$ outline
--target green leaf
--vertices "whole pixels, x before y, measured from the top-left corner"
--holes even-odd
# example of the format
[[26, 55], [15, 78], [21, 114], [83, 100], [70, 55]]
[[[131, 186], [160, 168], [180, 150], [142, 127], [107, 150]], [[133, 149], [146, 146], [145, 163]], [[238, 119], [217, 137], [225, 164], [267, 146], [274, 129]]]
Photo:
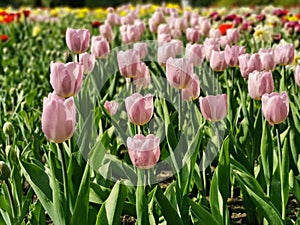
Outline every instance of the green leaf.
[[183, 223], [181, 219], [176, 210], [169, 201], [164, 195], [159, 185], [156, 186], [155, 199], [167, 223], [168, 224], [172, 225], [174, 224], [179, 225], [183, 225]]
[[208, 211], [199, 205], [194, 202], [193, 200], [189, 199], [189, 203], [191, 207], [192, 214], [198, 219], [199, 224], [204, 225], [208, 225], [206, 224], [213, 225], [221, 225]]
[[106, 188], [95, 183], [90, 183], [90, 188], [89, 201], [96, 204], [103, 204], [108, 197], [110, 193], [111, 190], [108, 188]]
[[101, 207], [97, 216], [97, 218], [96, 225], [119, 225], [120, 223], [120, 217], [122, 213], [123, 206], [127, 195], [127, 188], [119, 182], [117, 182], [114, 186], [109, 196], [105, 202]]
[[89, 164], [86, 164], [86, 169], [85, 167], [84, 173], [82, 177], [78, 195], [77, 196], [75, 205], [74, 210], [71, 221], [71, 224], [75, 225], [80, 224], [88, 224], [89, 201], [90, 177], [89, 166]]
[[262, 135], [261, 142], [261, 153], [262, 165], [264, 173], [265, 179], [267, 186], [270, 186], [271, 179], [273, 168], [273, 145], [271, 132], [270, 127], [266, 120], [264, 122]]
[[284, 223], [281, 218], [279, 213], [276, 209], [276, 208], [273, 204], [265, 195], [262, 189], [258, 183], [253, 176], [237, 170], [233, 170], [233, 172], [236, 178], [240, 185], [241, 189], [249, 194], [249, 196], [265, 218], [268, 220], [269, 224], [284, 225]]
[[218, 165], [218, 171], [217, 169], [218, 175], [218, 186], [223, 199], [226, 201], [227, 200], [229, 196], [229, 193], [230, 167], [229, 146], [230, 144], [230, 136], [227, 136], [224, 141], [221, 148]]

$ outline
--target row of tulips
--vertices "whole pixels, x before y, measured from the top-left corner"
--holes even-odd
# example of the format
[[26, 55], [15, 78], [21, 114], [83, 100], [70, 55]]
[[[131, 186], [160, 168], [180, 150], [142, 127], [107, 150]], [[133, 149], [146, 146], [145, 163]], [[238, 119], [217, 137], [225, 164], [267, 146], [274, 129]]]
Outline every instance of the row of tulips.
[[[255, 14], [252, 9], [234, 9], [225, 16], [220, 9], [207, 9], [208, 13], [164, 6], [156, 7], [153, 14], [142, 15], [148, 6], [124, 6], [119, 9], [107, 9], [106, 19], [98, 29], [87, 29], [88, 20], [77, 20], [73, 17], [57, 17], [64, 23], [55, 25], [59, 31], [52, 30], [58, 43], [63, 39], [61, 46], [51, 46], [59, 52], [64, 49], [72, 53], [61, 53], [42, 64], [47, 78], [50, 62], [50, 84], [53, 90], [44, 100], [41, 116], [42, 129], [35, 132], [36, 123], [33, 117], [27, 125], [23, 125], [24, 107], [17, 103], [14, 115], [23, 110], [17, 118], [21, 131], [13, 138], [11, 124], [5, 123], [6, 156], [1, 158], [0, 177], [3, 181], [0, 198], [5, 202], [0, 208], [1, 212], [0, 223], [21, 224], [25, 221], [45, 223], [45, 211], [54, 224], [120, 224], [121, 216], [128, 215], [134, 217], [138, 224], [230, 224], [230, 210], [227, 202], [234, 197], [242, 197], [249, 224], [298, 224], [298, 218], [289, 218], [286, 208], [290, 192], [299, 202], [298, 159], [297, 137], [300, 133], [298, 107], [299, 65], [292, 66], [297, 60], [298, 45], [296, 41], [297, 25], [290, 22], [293, 15], [284, 10], [267, 7]], [[35, 21], [33, 14], [25, 24], [11, 24], [8, 30], [20, 25], [27, 35], [38, 25], [45, 27], [49, 26]], [[24, 150], [11, 150], [19, 145], [17, 136], [26, 140]], [[31, 186], [27, 193], [21, 193], [23, 185], [22, 175]], [[1, 47], [7, 46], [25, 34], [20, 34], [3, 43]], [[285, 38], [279, 43], [271, 36], [277, 32]], [[32, 37], [34, 41], [39, 42], [40, 31]], [[26, 139], [26, 127], [34, 139]], [[37, 194], [37, 200], [30, 204], [33, 193]], [[287, 33], [280, 26], [294, 28]], [[48, 81], [44, 80], [46, 84], [39, 97], [44, 95]], [[163, 184], [167, 177], [169, 182], [166, 188]], [[48, 141], [43, 140], [42, 130]], [[11, 105], [14, 111], [14, 101]]]

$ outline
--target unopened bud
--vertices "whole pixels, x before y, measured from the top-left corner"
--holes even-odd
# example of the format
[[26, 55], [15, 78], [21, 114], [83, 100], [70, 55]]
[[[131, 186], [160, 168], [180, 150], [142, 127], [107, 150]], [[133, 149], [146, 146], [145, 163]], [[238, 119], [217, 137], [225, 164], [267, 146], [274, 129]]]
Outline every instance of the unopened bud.
[[5, 162], [1, 161], [0, 162], [0, 180], [8, 180], [8, 179], [10, 176], [11, 171], [9, 167]]
[[11, 122], [5, 122], [3, 126], [3, 131], [5, 135], [10, 136], [13, 134], [13, 130], [14, 130], [13, 126]]

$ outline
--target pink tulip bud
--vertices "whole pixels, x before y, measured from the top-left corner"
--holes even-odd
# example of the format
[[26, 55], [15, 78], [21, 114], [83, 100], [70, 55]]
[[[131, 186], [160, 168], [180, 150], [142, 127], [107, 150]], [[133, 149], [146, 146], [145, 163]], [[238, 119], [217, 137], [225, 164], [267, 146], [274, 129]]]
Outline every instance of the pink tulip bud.
[[211, 29], [211, 24], [210, 20], [206, 17], [200, 17], [199, 20], [199, 28], [201, 35], [205, 36], [209, 36], [209, 33]]
[[236, 67], [240, 64], [239, 63], [238, 57], [243, 54], [245, 54], [245, 47], [241, 46], [234, 46], [230, 47], [229, 45], [226, 45], [224, 52], [225, 52], [225, 60], [228, 66], [232, 67]]
[[295, 69], [294, 75], [296, 84], [299, 86], [300, 86], [300, 65], [297, 65]]
[[195, 43], [199, 42], [200, 38], [200, 33], [199, 29], [195, 28], [187, 28], [186, 31], [186, 37], [189, 42]]
[[220, 46], [219, 39], [215, 38], [206, 38], [203, 45], [204, 47], [205, 53], [205, 57], [207, 61], [209, 61], [211, 57], [212, 52], [213, 50], [218, 51], [220, 50]]
[[79, 63], [80, 61], [83, 65], [83, 73], [86, 74], [90, 73], [93, 69], [95, 64], [95, 56], [92, 54], [90, 54], [86, 52], [79, 55]]
[[104, 106], [110, 114], [111, 116], [115, 115], [119, 106], [119, 103], [115, 101], [106, 101], [104, 105]]
[[191, 83], [192, 82], [193, 68], [193, 63], [188, 60], [184, 58], [169, 58], [166, 63], [166, 73], [167, 79], [170, 84], [173, 88], [180, 89], [184, 89], [188, 87]]
[[209, 32], [209, 37], [212, 38], [217, 38], [221, 37], [221, 34], [219, 29], [211, 29]]
[[113, 35], [113, 31], [110, 24], [109, 23], [105, 23], [99, 27], [100, 32], [101, 36], [102, 36], [108, 40], [110, 42], [112, 42], [114, 34]]
[[57, 143], [61, 143], [67, 140], [73, 136], [75, 130], [76, 122], [76, 110], [74, 101], [73, 97], [69, 98], [65, 100], [65, 99], [54, 94], [50, 93], [47, 98], [45, 97], [43, 102], [42, 125], [42, 129], [45, 135], [49, 141]]
[[121, 75], [127, 78], [133, 78], [137, 76], [138, 74], [139, 69], [141, 61], [138, 52], [132, 49], [128, 49], [130, 50], [122, 51], [118, 52], [117, 55], [117, 59], [120, 72]]
[[260, 69], [268, 71], [272, 71], [274, 70], [276, 66], [274, 58], [274, 56], [273, 52], [259, 52], [260, 57], [262, 66], [262, 68]]
[[202, 63], [204, 59], [205, 55], [204, 46], [199, 44], [195, 44], [191, 45], [192, 44], [187, 44], [186, 47], [185, 56], [188, 60], [192, 62], [194, 66], [200, 66]]
[[110, 47], [108, 42], [104, 37], [100, 36], [93, 36], [92, 39], [91, 51], [93, 55], [97, 58], [103, 58], [107, 56], [110, 52]]
[[188, 25], [187, 21], [182, 18], [175, 18], [174, 23], [174, 29], [177, 30], [185, 32], [188, 26]]
[[175, 58], [177, 54], [176, 53], [175, 45], [169, 42], [165, 42], [167, 43], [164, 43], [160, 46], [158, 48], [157, 55], [157, 59], [160, 65], [165, 66], [168, 59], [172, 57], [173, 58]]
[[236, 43], [238, 42], [240, 38], [240, 34], [238, 28], [230, 28], [232, 29], [227, 29], [226, 31], [226, 35], [228, 39], [229, 43]]
[[168, 24], [161, 24], [158, 26], [157, 33], [160, 34], [170, 34], [170, 28]]
[[120, 25], [121, 23], [121, 19], [119, 15], [117, 13], [113, 12], [109, 12], [107, 15], [107, 19], [106, 21], [112, 26], [116, 25]]
[[224, 48], [226, 45], [230, 44], [230, 42], [227, 36], [225, 35], [226, 36], [221, 36], [219, 39], [219, 41], [220, 47]]
[[263, 72], [255, 71], [251, 73], [250, 72], [248, 79], [248, 88], [249, 94], [252, 99], [260, 100], [262, 95], [266, 93], [271, 93], [274, 89], [274, 83], [273, 79], [272, 74], [271, 72], [261, 71]]
[[195, 27], [195, 26], [199, 25], [199, 14], [197, 12], [193, 12], [191, 15], [190, 19], [190, 23], [191, 27]]
[[141, 59], [145, 58], [148, 53], [147, 43], [143, 42], [138, 42], [140, 43], [134, 43], [133, 45], [133, 49], [139, 54], [140, 58]]
[[172, 29], [170, 35], [171, 33], [171, 37], [177, 39], [181, 39], [182, 35], [182, 32], [181, 31], [176, 29]]
[[158, 34], [157, 37], [158, 45], [160, 46], [167, 42], [170, 42], [172, 38], [171, 39], [171, 34]]
[[139, 27], [135, 25], [122, 25], [124, 26], [120, 27], [120, 30], [122, 38], [122, 42], [128, 44], [128, 43], [132, 43], [140, 40], [141, 38], [141, 34], [142, 34]]
[[157, 33], [158, 25], [160, 24], [156, 24], [151, 17], [148, 21], [149, 29], [152, 33]]
[[198, 98], [200, 94], [200, 84], [199, 77], [195, 74], [193, 74], [192, 79], [191, 85], [187, 88], [182, 90], [182, 99], [186, 101], [194, 100]]
[[213, 121], [213, 122], [223, 120], [226, 116], [228, 109], [227, 99], [227, 95], [226, 94], [223, 94], [219, 95], [215, 95], [217, 96], [209, 95], [205, 97], [200, 97], [200, 100], [199, 98], [201, 112], [203, 116], [206, 120]]
[[215, 51], [213, 50], [211, 55], [210, 62], [210, 67], [215, 71], [220, 72], [224, 71], [227, 67], [227, 64], [226, 64], [224, 51]]
[[82, 85], [83, 73], [83, 65], [79, 63], [75, 62], [70, 62], [66, 64], [59, 62], [53, 63], [55, 62], [51, 62], [50, 67], [51, 74], [50, 75], [50, 82], [54, 90], [55, 94], [61, 97], [66, 98], [70, 97], [76, 94], [80, 91]]
[[262, 111], [265, 118], [269, 123], [271, 125], [282, 123], [287, 118], [289, 111], [289, 102], [287, 93], [285, 91], [281, 93], [273, 92], [270, 94], [264, 94], [262, 97]]
[[249, 74], [255, 70], [260, 71], [262, 70], [262, 66], [259, 54], [257, 53], [253, 53], [255, 54], [245, 54], [238, 56], [240, 68], [241, 74], [244, 78], [248, 79]]
[[79, 29], [67, 28], [66, 33], [66, 42], [69, 49], [75, 54], [79, 54], [87, 51], [88, 47], [89, 47], [90, 35], [90, 31], [86, 29]]
[[163, 23], [164, 19], [164, 16], [162, 12], [158, 11], [157, 11], [153, 13], [152, 17], [151, 17], [154, 23], [158, 25], [162, 23]]
[[160, 141], [160, 138], [156, 137], [152, 134], [145, 136], [140, 134], [136, 134], [133, 138], [129, 137], [127, 139], [128, 152], [133, 165], [139, 168], [146, 169], [153, 168], [158, 161], [160, 156], [160, 149], [159, 145]]
[[172, 39], [170, 42], [170, 44], [173, 44], [175, 49], [176, 55], [180, 55], [182, 53], [183, 49], [183, 44], [181, 40], [176, 39]]
[[274, 51], [275, 63], [281, 65], [285, 65], [292, 64], [294, 59], [294, 52], [295, 50], [293, 44], [287, 44], [283, 45], [277, 45], [274, 49]]
[[135, 93], [131, 96], [126, 98], [125, 101], [125, 105], [128, 116], [129, 121], [134, 124], [137, 125], [143, 125], [149, 122], [151, 118], [153, 115], [154, 108], [153, 103], [153, 96], [150, 94], [145, 95], [147, 96], [143, 96], [139, 93]]
[[133, 82], [136, 87], [137, 91], [138, 90], [143, 87], [143, 88], [147, 88], [150, 85], [151, 81], [149, 68], [147, 67], [145, 63], [141, 62], [137, 75], [134, 79], [133, 77]]

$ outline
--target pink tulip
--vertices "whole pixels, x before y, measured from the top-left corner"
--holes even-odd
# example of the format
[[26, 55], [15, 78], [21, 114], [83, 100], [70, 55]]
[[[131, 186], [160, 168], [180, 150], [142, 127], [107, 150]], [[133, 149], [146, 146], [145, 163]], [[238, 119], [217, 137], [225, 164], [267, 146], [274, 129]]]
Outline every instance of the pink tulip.
[[262, 71], [264, 72], [255, 71], [251, 73], [250, 72], [248, 79], [248, 88], [249, 94], [252, 99], [260, 100], [262, 95], [266, 93], [271, 93], [274, 89], [274, 83], [272, 75], [272, 73], [270, 72]]
[[211, 29], [211, 24], [210, 20], [206, 17], [200, 17], [199, 20], [199, 28], [201, 35], [205, 36], [209, 36], [209, 33]]
[[227, 36], [225, 35], [226, 36], [221, 36], [219, 39], [219, 41], [220, 47], [225, 48], [225, 46], [230, 44], [230, 42]]
[[187, 21], [182, 18], [175, 18], [174, 23], [174, 29], [177, 30], [185, 32], [188, 26], [188, 25]]
[[219, 39], [215, 38], [206, 38], [203, 45], [204, 47], [205, 57], [207, 61], [209, 61], [211, 57], [212, 51], [215, 50], [213, 51], [218, 51], [220, 50], [220, 46]]
[[177, 54], [175, 47], [175, 45], [169, 42], [165, 42], [167, 43], [163, 43], [162, 45], [158, 47], [157, 56], [157, 61], [158, 61], [160, 65], [165, 66], [168, 59], [172, 57], [173, 58], [175, 58]]
[[83, 73], [86, 74], [90, 73], [93, 70], [95, 62], [95, 56], [92, 54], [90, 54], [86, 52], [79, 55], [79, 63], [80, 61], [83, 65]]
[[226, 45], [224, 52], [225, 52], [225, 60], [228, 66], [232, 67], [236, 67], [240, 64], [239, 63], [238, 57], [243, 54], [245, 54], [245, 47], [241, 46], [234, 46], [230, 47], [229, 45]]
[[142, 34], [139, 27], [133, 24], [134, 25], [124, 25], [120, 27], [120, 31], [122, 38], [122, 42], [127, 44], [135, 42], [140, 40], [141, 38], [141, 34]]
[[53, 93], [49, 93], [48, 97], [45, 97], [43, 101], [42, 124], [42, 129], [46, 137], [49, 141], [57, 143], [61, 143], [67, 140], [73, 136], [75, 130], [76, 122], [76, 110], [74, 101], [73, 97], [69, 98], [65, 100], [64, 98], [58, 96]]
[[219, 29], [211, 29], [209, 32], [209, 37], [212, 38], [217, 38], [221, 37], [221, 34]]
[[186, 37], [189, 42], [195, 43], [199, 42], [200, 38], [200, 33], [199, 29], [195, 28], [187, 28], [186, 31]]
[[300, 65], [297, 65], [295, 69], [294, 75], [296, 84], [299, 86], [300, 86]]
[[219, 95], [215, 95], [217, 96], [209, 95], [205, 97], [200, 97], [200, 100], [199, 98], [201, 112], [203, 116], [206, 120], [213, 121], [213, 122], [223, 120], [226, 116], [228, 109], [227, 99], [227, 95], [226, 94], [223, 94]]
[[170, 34], [170, 28], [168, 24], [161, 24], [158, 26], [157, 33], [158, 34]]
[[51, 74], [50, 75], [50, 82], [54, 90], [55, 94], [61, 97], [66, 98], [70, 97], [76, 94], [80, 91], [82, 85], [83, 73], [83, 65], [79, 63], [75, 62], [70, 62], [65, 64], [60, 62], [51, 62], [50, 67]]
[[281, 65], [285, 65], [292, 64], [294, 59], [294, 52], [295, 50], [293, 44], [287, 44], [283, 45], [277, 45], [274, 49], [274, 53], [275, 63]]
[[164, 19], [164, 16], [162, 12], [158, 11], [157, 11], [155, 12], [154, 12], [151, 18], [153, 20], [153, 24], [154, 23], [158, 25], [162, 23], [163, 23]]
[[148, 21], [149, 29], [152, 33], [157, 33], [158, 25], [160, 24], [156, 24], [151, 17]]
[[238, 42], [240, 38], [240, 34], [238, 28], [230, 28], [232, 29], [227, 29], [226, 31], [226, 35], [228, 39], [229, 43], [236, 43]]
[[191, 27], [195, 27], [195, 26], [199, 25], [199, 14], [196, 12], [192, 12], [190, 19], [190, 23]]
[[273, 49], [260, 49], [259, 52], [260, 57], [262, 66], [262, 70], [271, 71], [273, 71], [274, 70], [276, 66], [274, 58], [274, 53]]
[[110, 114], [111, 116], [115, 115], [119, 106], [119, 103], [115, 101], [106, 101], [104, 105], [104, 106]]
[[139, 168], [146, 169], [153, 168], [158, 161], [160, 156], [160, 148], [159, 146], [160, 142], [160, 138], [156, 137], [152, 134], [145, 136], [140, 134], [136, 134], [133, 138], [129, 137], [127, 139], [128, 152], [133, 165]]
[[135, 93], [131, 96], [126, 98], [125, 101], [125, 105], [128, 116], [129, 121], [134, 124], [137, 125], [143, 125], [149, 122], [151, 118], [153, 115], [154, 108], [153, 103], [153, 96], [150, 94], [145, 95], [147, 96], [143, 96], [139, 93]]
[[79, 54], [87, 51], [88, 47], [89, 47], [90, 35], [90, 31], [86, 29], [79, 29], [67, 28], [66, 33], [66, 42], [69, 49], [75, 54]]
[[245, 54], [238, 56], [240, 68], [241, 74], [245, 79], [248, 79], [249, 74], [255, 70], [260, 71], [262, 70], [262, 65], [259, 54], [257, 53], [253, 53], [255, 54]]
[[192, 82], [193, 68], [193, 63], [188, 60], [184, 58], [169, 58], [166, 63], [166, 73], [167, 79], [170, 84], [173, 88], [180, 89], [184, 89], [188, 87], [191, 83]]
[[287, 117], [289, 113], [289, 102], [287, 93], [285, 91], [281, 93], [273, 92], [270, 94], [264, 94], [262, 97], [262, 111], [265, 118], [269, 123], [271, 125], [282, 123]]
[[106, 21], [112, 26], [116, 25], [120, 25], [121, 23], [121, 19], [119, 15], [113, 11], [110, 11], [107, 15], [107, 19]]
[[191, 85], [189, 87], [182, 90], [182, 99], [186, 101], [194, 100], [198, 98], [200, 94], [200, 84], [199, 77], [195, 74], [193, 74], [192, 79]]
[[176, 55], [181, 55], [181, 54], [183, 50], [183, 42], [180, 40], [176, 39], [172, 39], [170, 42], [170, 44], [173, 44], [175, 49]]
[[105, 23], [99, 27], [100, 32], [101, 36], [102, 36], [108, 40], [110, 42], [112, 42], [114, 34], [113, 35], [113, 31], [110, 24], [109, 23]]
[[138, 52], [132, 49], [128, 49], [130, 50], [122, 51], [118, 52], [117, 55], [117, 59], [119, 68], [121, 75], [127, 78], [133, 78], [137, 76], [138, 74], [139, 69], [141, 61]]
[[151, 82], [150, 73], [149, 69], [144, 62], [141, 62], [137, 75], [134, 79], [133, 77], [133, 82], [136, 87], [137, 91], [138, 90], [143, 87], [143, 88], [147, 88], [150, 84]]
[[224, 71], [227, 67], [227, 64], [226, 64], [224, 51], [215, 51], [213, 50], [211, 55], [210, 62], [210, 67], [215, 71], [220, 72]]
[[147, 43], [143, 42], [138, 42], [140, 43], [134, 43], [133, 45], [133, 49], [139, 54], [140, 58], [141, 59], [145, 58], [147, 56], [148, 52]]
[[199, 66], [201, 65], [203, 61], [205, 56], [204, 47], [204, 46], [199, 44], [195, 44], [191, 45], [192, 44], [187, 44], [186, 47], [185, 56], [188, 60], [192, 62], [194, 66]]
[[104, 37], [100, 36], [93, 36], [92, 38], [91, 51], [93, 55], [97, 58], [103, 58], [107, 56], [110, 52], [110, 47], [108, 42]]
[[171, 35], [172, 34], [166, 34], [162, 33], [164, 34], [158, 34], [157, 37], [158, 45], [160, 46], [167, 42], [170, 42], [172, 38]]
[[172, 38], [179, 39], [181, 39], [182, 35], [182, 32], [181, 31], [176, 29], [172, 29], [170, 33]]

